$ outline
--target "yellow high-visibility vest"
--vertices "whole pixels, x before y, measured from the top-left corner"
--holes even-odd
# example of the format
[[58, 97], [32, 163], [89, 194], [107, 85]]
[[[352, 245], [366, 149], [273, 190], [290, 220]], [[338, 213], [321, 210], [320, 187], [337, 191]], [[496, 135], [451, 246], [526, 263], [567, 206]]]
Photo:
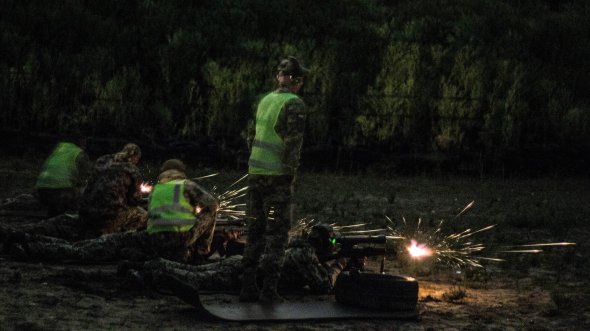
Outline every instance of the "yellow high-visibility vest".
[[188, 232], [198, 221], [194, 209], [184, 194], [185, 186], [185, 180], [174, 180], [169, 182], [155, 185], [150, 195], [148, 206], [148, 220], [147, 233], [170, 232]]
[[37, 179], [36, 186], [38, 188], [49, 188], [53, 189], [64, 188], [70, 188], [74, 186], [74, 179], [77, 174], [76, 159], [82, 151], [81, 148], [72, 143], [63, 142], [58, 144], [43, 165], [41, 172]]
[[292, 93], [285, 93], [271, 92], [264, 97], [260, 102], [257, 109], [256, 118], [256, 132], [254, 140], [252, 144], [252, 149], [249, 160], [249, 174], [266, 175], [283, 175], [288, 173], [281, 159], [285, 149], [284, 142], [274, 129], [281, 110], [286, 102], [299, 96]]

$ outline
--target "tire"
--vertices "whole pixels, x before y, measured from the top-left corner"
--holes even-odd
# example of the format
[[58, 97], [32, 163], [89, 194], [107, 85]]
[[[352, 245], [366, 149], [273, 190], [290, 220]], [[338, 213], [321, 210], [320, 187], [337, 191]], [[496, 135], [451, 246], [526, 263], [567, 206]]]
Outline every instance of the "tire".
[[356, 271], [352, 271], [344, 271], [339, 274], [334, 287], [336, 301], [342, 304], [359, 307], [383, 310], [416, 310], [418, 295], [418, 281], [410, 277]]

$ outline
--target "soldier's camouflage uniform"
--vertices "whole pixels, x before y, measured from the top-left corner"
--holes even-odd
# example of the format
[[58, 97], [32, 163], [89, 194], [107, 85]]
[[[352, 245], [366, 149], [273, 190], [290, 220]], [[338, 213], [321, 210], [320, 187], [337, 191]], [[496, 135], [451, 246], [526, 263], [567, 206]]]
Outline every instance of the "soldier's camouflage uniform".
[[33, 223], [18, 224], [17, 226], [6, 227], [0, 226], [0, 242], [5, 237], [14, 235], [21, 236], [25, 233], [42, 235], [72, 240], [78, 240], [83, 239], [85, 235], [85, 231], [78, 218], [75, 214], [78, 210], [81, 197], [81, 193], [87, 181], [90, 171], [91, 166], [89, 158], [85, 152], [81, 151], [75, 159], [76, 169], [73, 180], [73, 187], [69, 188], [38, 188], [36, 194], [37, 194], [38, 202], [34, 199], [28, 199], [33, 196], [24, 195], [15, 198], [14, 203], [9, 204], [9, 208], [34, 213], [39, 209], [45, 207], [49, 218]]
[[[75, 241], [85, 239], [86, 233], [85, 228], [77, 215], [63, 214], [51, 218], [42, 220], [34, 223], [27, 223], [12, 227], [7, 231], [37, 235], [46, 236], [63, 239], [71, 241]], [[4, 231], [0, 226], [0, 232]]]
[[[200, 221], [188, 232], [164, 232], [149, 234], [144, 231], [133, 231], [118, 233], [106, 234], [96, 238], [71, 243], [64, 241], [48, 241], [43, 238], [33, 237], [21, 244], [23, 252], [21, 258], [25, 259], [46, 260], [77, 260], [88, 263], [97, 262], [106, 262], [120, 260], [144, 260], [157, 256], [172, 260], [192, 263], [199, 261], [200, 256], [208, 252], [214, 230], [217, 206], [217, 200], [197, 184], [189, 180], [185, 184], [185, 196], [193, 207], [199, 205], [202, 209], [198, 216]], [[174, 170], [170, 170], [160, 175], [159, 180], [181, 179], [185, 178], [184, 174], [176, 174]]]
[[12, 224], [9, 226], [0, 226], [0, 242], [3, 236], [2, 233], [6, 233], [6, 236], [25, 234], [48, 236], [73, 241], [81, 240], [87, 238], [88, 234], [86, 227], [76, 214], [67, 214], [67, 213], [32, 223]]
[[[191, 286], [196, 290], [234, 291], [240, 288], [242, 271], [242, 256], [235, 255], [214, 263], [197, 266], [174, 262], [163, 259], [158, 259], [146, 262], [143, 267], [143, 273], [148, 279], [152, 279], [154, 287], [158, 287], [174, 289], [169, 283], [175, 279], [183, 282]], [[341, 269], [337, 263], [328, 262], [320, 263], [312, 246], [302, 239], [298, 239], [291, 243], [285, 254], [285, 260], [278, 286], [281, 291], [302, 291], [315, 294], [329, 294], [333, 288], [334, 282]], [[265, 273], [262, 269], [258, 273]], [[168, 275], [174, 277], [163, 277]]]
[[32, 236], [14, 245], [11, 254], [14, 258], [25, 260], [56, 261], [72, 260], [87, 263], [93, 263], [110, 262], [122, 259], [135, 260], [146, 260], [157, 256], [151, 247], [150, 236], [143, 231], [135, 232], [130, 230], [129, 232], [106, 234], [96, 238], [78, 241], [73, 243], [63, 240], [59, 240], [55, 238], [42, 236]]
[[97, 160], [81, 200], [79, 213], [81, 221], [85, 224], [89, 232], [96, 235], [145, 229], [147, 220], [147, 212], [139, 206], [141, 199], [141, 176], [138, 167], [129, 162], [118, 162], [113, 155], [105, 155]]
[[[145, 228], [148, 213], [140, 207], [132, 205], [139, 203], [141, 197], [139, 189], [141, 182], [138, 168], [133, 164], [126, 162], [116, 162], [114, 153], [98, 158], [89, 173], [87, 186], [80, 200], [79, 216], [71, 214], [60, 215], [34, 223], [30, 223], [4, 230], [0, 227], [0, 232], [11, 232], [6, 236], [11, 236], [15, 232], [54, 237], [74, 241], [91, 238], [95, 238], [104, 233], [120, 232]], [[66, 196], [70, 193], [53, 192], [52, 200], [66, 199], [57, 203], [69, 206], [68, 211], [73, 206]], [[86, 181], [86, 174], [84, 178], [78, 177], [77, 182]], [[78, 161], [82, 162], [87, 158], [83, 157]]]
[[[288, 241], [288, 234], [291, 224], [291, 201], [296, 172], [299, 162], [305, 126], [306, 114], [305, 103], [299, 98], [292, 98], [284, 104], [276, 123], [275, 130], [282, 139], [285, 146], [282, 161], [289, 175], [271, 176], [249, 174], [248, 180], [247, 216], [248, 220], [248, 240], [245, 248], [243, 261], [245, 274], [252, 275], [260, 267], [269, 284], [276, 283], [280, 277], [280, 271], [284, 260], [284, 256]], [[250, 149], [255, 135], [255, 127], [251, 124], [248, 135], [248, 145]], [[274, 92], [285, 93], [291, 92], [287, 87], [280, 87]]]
[[[210, 248], [214, 233], [218, 204], [215, 198], [196, 183], [190, 180], [186, 180], [184, 186], [184, 193], [186, 198], [192, 206], [202, 208], [198, 215], [199, 221], [189, 232], [161, 232], [151, 234], [153, 249], [157, 251], [159, 256], [176, 261], [196, 262], [199, 257], [208, 253]], [[162, 183], [174, 180], [181, 180], [186, 179], [186, 174], [174, 169], [170, 169], [161, 173], [158, 178], [158, 182]]]

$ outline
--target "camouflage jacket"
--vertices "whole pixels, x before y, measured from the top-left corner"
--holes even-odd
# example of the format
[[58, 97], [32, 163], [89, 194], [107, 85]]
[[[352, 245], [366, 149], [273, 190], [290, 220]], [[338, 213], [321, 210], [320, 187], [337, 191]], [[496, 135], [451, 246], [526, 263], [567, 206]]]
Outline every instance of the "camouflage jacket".
[[81, 199], [80, 210], [81, 214], [99, 215], [109, 217], [117, 215], [118, 211], [139, 204], [141, 200], [141, 193], [140, 189], [141, 181], [141, 176], [139, 170], [135, 165], [125, 162], [114, 162], [111, 155], [107, 155], [98, 159], [93, 169], [86, 188]]
[[100, 157], [96, 160], [92, 169], [92, 175], [95, 175], [95, 173], [103, 171], [109, 168], [110, 166], [114, 161], [114, 154], [108, 154]]
[[[285, 145], [285, 149], [282, 158], [283, 163], [288, 169], [290, 174], [294, 175], [299, 165], [301, 150], [305, 128], [307, 114], [305, 104], [301, 98], [293, 98], [285, 103], [279, 115], [275, 128], [278, 135], [282, 138]], [[248, 148], [251, 152], [252, 143], [255, 137], [255, 125], [254, 121], [250, 121], [248, 125], [248, 129], [247, 140]], [[285, 87], [280, 87], [273, 92], [284, 93], [290, 93], [289, 89]], [[258, 109], [256, 105], [255, 110]], [[254, 119], [256, 114], [254, 112]]]
[[330, 263], [331, 261], [321, 263], [318, 258], [313, 247], [304, 239], [296, 238], [290, 244], [285, 254], [285, 260], [281, 274], [280, 286], [292, 289], [300, 289], [308, 287], [312, 293], [321, 294], [329, 293], [332, 289], [336, 278], [341, 270], [336, 263]]

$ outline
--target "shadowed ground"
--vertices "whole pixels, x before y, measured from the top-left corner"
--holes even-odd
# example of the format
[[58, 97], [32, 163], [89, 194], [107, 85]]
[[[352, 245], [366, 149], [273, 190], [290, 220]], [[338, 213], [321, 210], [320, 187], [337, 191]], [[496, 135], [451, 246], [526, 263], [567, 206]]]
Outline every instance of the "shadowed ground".
[[[474, 236], [473, 240], [491, 247], [506, 245], [563, 241], [576, 242], [575, 246], [547, 248], [540, 254], [515, 254], [504, 256], [507, 262], [487, 262], [484, 269], [462, 269], [390, 260], [386, 262], [386, 272], [401, 273], [416, 277], [420, 282], [419, 303], [420, 321], [372, 320], [323, 321], [272, 323], [243, 323], [214, 321], [198, 315], [195, 309], [175, 297], [143, 289], [133, 288], [117, 277], [115, 265], [89, 265], [12, 262], [8, 256], [0, 256], [0, 329], [13, 330], [130, 329], [167, 330], [192, 328], [216, 330], [321, 330], [326, 329], [349, 330], [430, 330], [448, 329], [467, 330], [560, 330], [584, 330], [590, 328], [590, 309], [587, 276], [590, 272], [587, 240], [590, 230], [586, 221], [589, 215], [590, 183], [587, 179], [485, 179], [407, 177], [399, 178], [358, 177], [303, 173], [299, 179], [295, 212], [296, 218], [309, 217], [342, 224], [358, 222], [383, 223], [386, 215], [399, 223], [404, 216], [409, 225], [421, 218], [423, 226], [434, 228], [440, 219], [445, 219], [445, 231], [455, 232], [470, 228], [477, 229], [489, 224], [497, 224], [496, 229]], [[0, 165], [1, 199], [31, 191], [40, 161], [5, 160]], [[229, 172], [203, 184], [223, 188], [242, 175]], [[35, 222], [35, 217], [0, 215], [1, 223]], [[470, 211], [458, 218], [453, 218], [473, 199], [475, 203]], [[379, 260], [370, 259], [369, 268], [378, 269]], [[195, 175], [204, 175], [208, 170], [202, 170]]]

